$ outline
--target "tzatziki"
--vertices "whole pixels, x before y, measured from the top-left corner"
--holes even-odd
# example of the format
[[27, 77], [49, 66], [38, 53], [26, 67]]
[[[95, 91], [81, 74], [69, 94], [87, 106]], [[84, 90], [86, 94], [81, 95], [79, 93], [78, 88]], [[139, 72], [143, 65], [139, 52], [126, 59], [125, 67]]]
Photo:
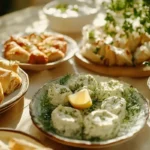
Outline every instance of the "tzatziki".
[[95, 13], [97, 10], [96, 8], [88, 6], [89, 5], [83, 4], [85, 5], [81, 4], [83, 5], [73, 4], [63, 3], [59, 3], [57, 4], [56, 4], [48, 8], [47, 11], [48, 14], [53, 15], [57, 17], [67, 18], [70, 17], [78, 17], [83, 15], [87, 15]]

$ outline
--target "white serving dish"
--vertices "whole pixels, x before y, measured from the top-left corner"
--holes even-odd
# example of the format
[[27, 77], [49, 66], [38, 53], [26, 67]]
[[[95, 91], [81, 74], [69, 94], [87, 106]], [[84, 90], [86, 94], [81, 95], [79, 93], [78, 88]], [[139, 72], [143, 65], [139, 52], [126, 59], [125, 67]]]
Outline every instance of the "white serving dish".
[[[55, 0], [45, 5], [43, 9], [44, 12], [47, 16], [50, 21], [50, 25], [51, 29], [52, 29], [58, 32], [69, 33], [74, 33], [81, 32], [83, 26], [87, 25], [85, 24], [91, 24], [94, 19], [99, 11], [99, 8], [96, 8], [95, 4], [90, 3], [76, 0]], [[68, 4], [73, 5], [77, 4], [79, 6], [87, 6], [96, 10], [90, 13], [88, 11], [90, 10], [85, 11], [86, 13], [88, 12], [89, 14], [78, 14], [80, 15], [75, 17], [67, 16], [69, 17], [59, 16], [54, 15], [56, 14], [52, 14], [49, 12], [49, 8], [55, 7], [57, 5], [61, 3], [62, 4]]]

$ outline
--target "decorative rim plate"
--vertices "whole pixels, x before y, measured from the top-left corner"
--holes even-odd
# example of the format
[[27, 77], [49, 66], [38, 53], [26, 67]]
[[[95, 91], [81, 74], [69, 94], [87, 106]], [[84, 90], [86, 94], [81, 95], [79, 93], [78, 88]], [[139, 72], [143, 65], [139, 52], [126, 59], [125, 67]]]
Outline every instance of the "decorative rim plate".
[[148, 77], [147, 84], [147, 85], [150, 90], [150, 77]]
[[121, 67], [113, 66], [111, 67], [97, 64], [90, 61], [84, 57], [82, 55], [79, 51], [77, 53], [76, 51], [75, 58], [76, 62], [80, 64], [82, 66], [87, 69], [103, 75], [118, 77], [122, 76], [127, 77], [145, 77], [150, 76], [150, 67], [148, 66], [129, 67]]
[[6, 110], [8, 109], [6, 108], [10, 108], [24, 96], [27, 91], [29, 86], [29, 81], [28, 76], [20, 67], [19, 70], [19, 76], [21, 77], [22, 81], [22, 83], [20, 87], [13, 92], [7, 96], [6, 95], [3, 101], [0, 105], [0, 112]]
[[0, 140], [6, 143], [7, 143], [10, 138], [17, 138], [25, 140], [27, 140], [27, 141], [37, 145], [37, 146], [44, 147], [42, 148], [46, 147], [38, 140], [32, 136], [23, 132], [15, 130], [2, 128], [0, 130]]
[[[66, 54], [64, 58], [53, 62], [51, 62], [44, 64], [36, 64], [22, 63], [18, 62], [18, 65], [23, 69], [27, 70], [40, 71], [48, 69], [51, 69], [64, 62], [68, 60], [74, 56], [74, 55], [78, 50], [78, 46], [76, 42], [71, 37], [64, 35], [63, 35], [65, 39], [67, 41], [68, 45]], [[1, 50], [0, 55], [3, 59], [5, 59], [3, 55], [3, 53]], [[57, 33], [53, 32], [50, 32], [53, 34], [60, 35], [62, 35], [62, 34]], [[20, 34], [17, 35], [24, 35], [20, 33]], [[51, 33], [49, 32], [45, 32], [47, 33]]]
[[[47, 83], [37, 91], [33, 97], [32, 101], [30, 104], [30, 112], [31, 118], [35, 126], [41, 131], [49, 138], [57, 142], [67, 145], [76, 147], [89, 148], [97, 148], [108, 147], [114, 145], [119, 144], [123, 142], [127, 141], [135, 136], [145, 125], [149, 115], [149, 111], [148, 104], [147, 100], [138, 92], [138, 93], [141, 98], [141, 102], [142, 117], [143, 119], [139, 118], [142, 120], [139, 125], [138, 130], [136, 127], [132, 126], [130, 129], [130, 131], [132, 127], [132, 131], [127, 133], [126, 135], [123, 135], [116, 137], [115, 138], [103, 141], [97, 141], [81, 140], [73, 139], [64, 137], [57, 134], [51, 130], [49, 129], [48, 131], [44, 126], [44, 124], [40, 121], [39, 117], [40, 117], [42, 107], [40, 107], [40, 103], [42, 99], [46, 99], [44, 97], [47, 92], [48, 89], [50, 84], [53, 83], [58, 83], [61, 78], [61, 77], [59, 78], [51, 81]], [[102, 81], [108, 81], [112, 79], [112, 78], [96, 76], [93, 77], [99, 78]], [[126, 83], [121, 81], [121, 83], [127, 84]], [[140, 122], [136, 121], [137, 124], [139, 124], [139, 123]], [[44, 106], [44, 104], [41, 105]], [[45, 116], [46, 118], [48, 117], [46, 116]], [[135, 123], [134, 125], [136, 126]]]

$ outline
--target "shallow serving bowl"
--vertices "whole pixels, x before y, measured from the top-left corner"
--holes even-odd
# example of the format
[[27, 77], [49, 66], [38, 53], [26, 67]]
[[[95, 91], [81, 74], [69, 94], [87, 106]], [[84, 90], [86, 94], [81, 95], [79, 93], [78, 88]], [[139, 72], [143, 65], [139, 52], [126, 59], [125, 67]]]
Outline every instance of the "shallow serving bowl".
[[[45, 5], [43, 9], [44, 12], [50, 21], [50, 25], [51, 29], [52, 29], [59, 32], [68, 33], [74, 33], [81, 32], [83, 26], [87, 25], [85, 24], [91, 24], [94, 19], [99, 11], [99, 9], [95, 7], [95, 5], [90, 3], [78, 1], [79, 0], [55, 0]], [[66, 4], [82, 6], [87, 6], [95, 10], [90, 13], [86, 14], [80, 14], [77, 16], [56, 16], [55, 14], [51, 14], [49, 11], [50, 8], [54, 8], [59, 4]], [[88, 8], [86, 11], [87, 12], [89, 12]]]
[[[37, 91], [33, 97], [32, 101], [30, 104], [30, 112], [31, 118], [35, 126], [47, 136], [51, 139], [55, 141], [63, 144], [72, 146], [76, 147], [89, 148], [97, 148], [108, 147], [114, 145], [119, 144], [123, 142], [127, 141], [134, 137], [145, 125], [149, 115], [149, 111], [148, 104], [147, 100], [137, 91], [140, 97], [140, 102], [142, 114], [142, 117], [141, 117], [135, 121], [134, 125], [130, 126], [129, 129], [124, 129], [127, 130], [124, 135], [118, 136], [114, 138], [106, 140], [100, 141], [80, 140], [68, 138], [59, 135], [53, 130], [48, 127], [51, 126], [50, 120], [48, 119], [52, 118], [49, 116], [50, 112], [48, 112], [48, 111], [53, 109], [51, 105], [48, 105], [49, 101], [46, 100], [48, 98], [46, 98], [47, 92], [51, 84], [57, 84], [61, 82], [62, 77], [61, 77], [57, 79], [49, 82], [47, 83]], [[97, 76], [95, 76], [96, 80], [99, 82], [109, 81], [113, 79], [112, 78]], [[41, 116], [44, 116], [44, 121], [41, 120]], [[127, 84], [125, 83], [121, 81], [121, 83]], [[46, 101], [46, 103], [45, 104], [45, 99]]]
[[22, 83], [20, 87], [13, 92], [7, 96], [6, 95], [3, 101], [0, 105], [0, 113], [2, 113], [6, 111], [12, 107], [24, 96], [27, 91], [29, 86], [29, 82], [28, 75], [20, 68], [19, 67], [19, 72], [18, 74], [21, 78], [22, 79]]

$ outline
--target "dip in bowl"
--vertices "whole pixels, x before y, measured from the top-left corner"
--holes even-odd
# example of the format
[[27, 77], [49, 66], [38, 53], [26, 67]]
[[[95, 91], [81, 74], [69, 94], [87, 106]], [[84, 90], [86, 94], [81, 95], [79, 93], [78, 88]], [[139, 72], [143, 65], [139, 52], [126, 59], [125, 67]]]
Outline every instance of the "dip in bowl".
[[50, 25], [51, 29], [52, 29], [59, 32], [72, 33], [80, 32], [81, 31], [83, 26], [87, 24], [92, 23], [93, 20], [97, 14], [99, 10], [95, 5], [90, 3], [78, 1], [78, 0], [71, 1], [69, 0], [55, 0], [57, 1], [53, 1], [45, 5], [43, 9], [44, 13], [46, 14], [50, 21]]

